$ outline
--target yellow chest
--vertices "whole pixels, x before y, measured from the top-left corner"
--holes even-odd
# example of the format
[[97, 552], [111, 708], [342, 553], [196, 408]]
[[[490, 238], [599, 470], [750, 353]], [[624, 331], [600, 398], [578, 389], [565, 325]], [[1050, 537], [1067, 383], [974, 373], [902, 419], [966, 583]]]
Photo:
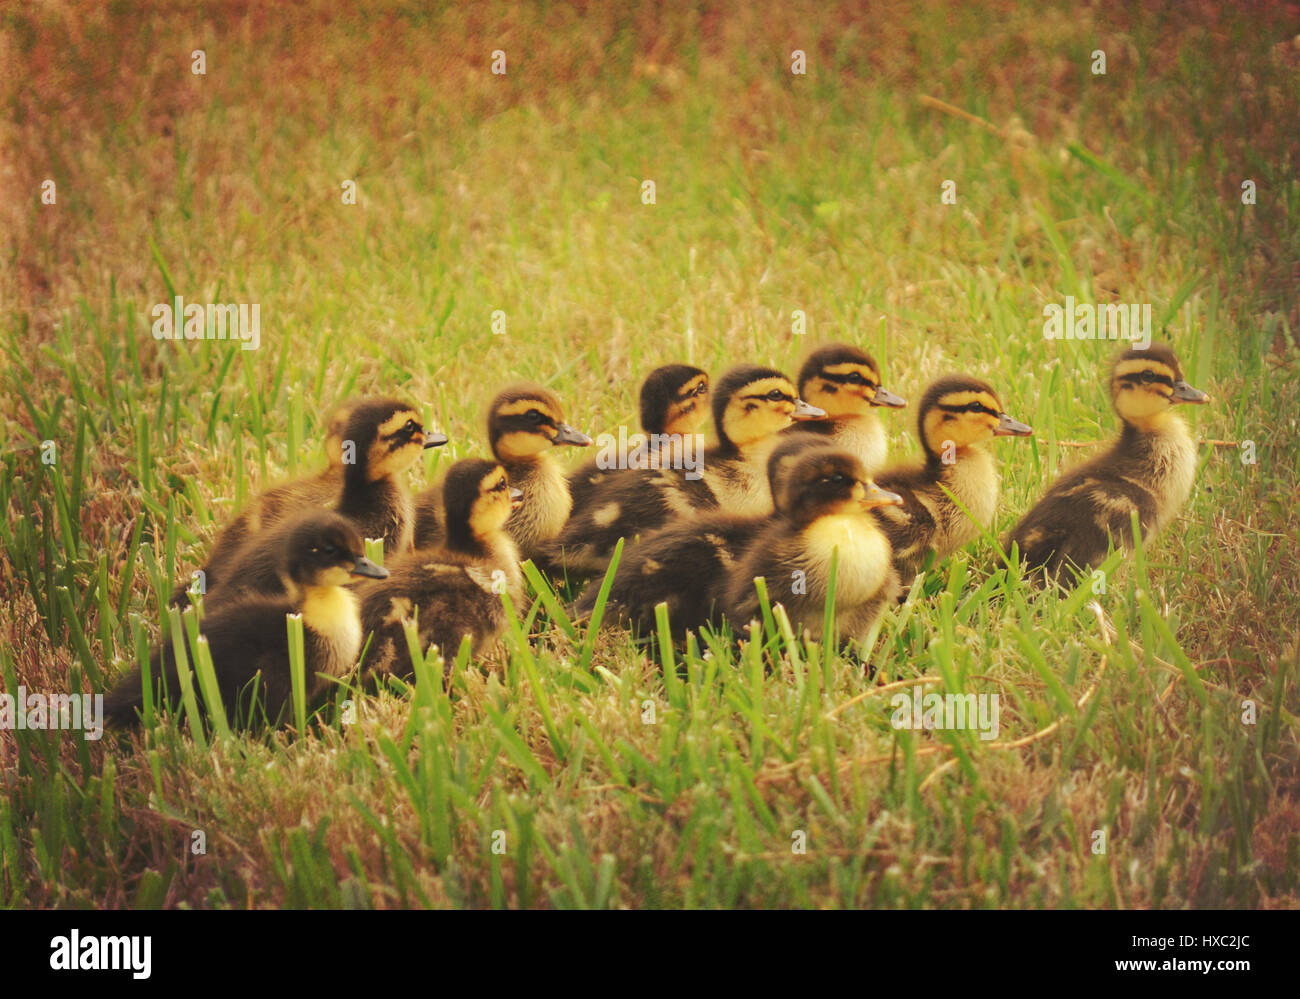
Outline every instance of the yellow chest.
[[306, 591], [301, 610], [304, 624], [327, 640], [336, 651], [335, 663], [321, 665], [327, 668], [348, 669], [356, 659], [360, 651], [362, 638], [358, 599], [352, 591], [340, 586], [310, 588]]
[[832, 554], [838, 550], [836, 564], [836, 599], [842, 606], [868, 599], [879, 590], [889, 569], [891, 554], [888, 541], [866, 515], [841, 515], [820, 518], [805, 530], [803, 541], [810, 575], [821, 580], [828, 580]]
[[1178, 512], [1190, 495], [1197, 465], [1196, 448], [1186, 425], [1181, 419], [1171, 415], [1162, 425], [1152, 442], [1153, 476], [1152, 491], [1157, 501], [1157, 529], [1162, 529]]
[[950, 502], [942, 503], [948, 510], [948, 515], [939, 519], [942, 541], [935, 546], [941, 555], [946, 555], [979, 536], [981, 526], [988, 528], [992, 523], [995, 514], [1000, 488], [1000, 482], [993, 456], [982, 448], [970, 448], [960, 459], [949, 475], [943, 479], [943, 484], [967, 512], [954, 508]]

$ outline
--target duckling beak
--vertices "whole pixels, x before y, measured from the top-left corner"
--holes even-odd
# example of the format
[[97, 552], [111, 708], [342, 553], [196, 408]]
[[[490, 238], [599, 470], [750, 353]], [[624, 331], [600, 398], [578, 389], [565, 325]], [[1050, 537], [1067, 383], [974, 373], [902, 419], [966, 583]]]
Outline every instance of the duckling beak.
[[1032, 428], [1029, 426], [1014, 419], [1005, 413], [999, 413], [999, 426], [994, 431], [994, 436], [1032, 436]]
[[587, 435], [566, 424], [560, 423], [557, 427], [557, 434], [553, 440], [553, 444], [567, 444], [585, 447], [589, 446], [593, 443], [593, 439]]
[[863, 509], [872, 509], [878, 507], [903, 504], [903, 499], [900, 495], [884, 489], [871, 480], [865, 484], [865, 493], [859, 502]]
[[354, 565], [350, 571], [352, 575], [374, 578], [386, 578], [389, 574], [388, 570], [365, 557], [360, 555], [356, 560]]
[[1210, 395], [1193, 387], [1184, 380], [1174, 382], [1172, 399], [1176, 403], [1182, 402], [1196, 404], [1204, 404], [1210, 402]]
[[825, 410], [819, 408], [811, 405], [800, 399], [795, 399], [795, 408], [791, 415], [792, 419], [799, 421], [805, 421], [826, 419], [828, 415]]
[[883, 386], [879, 386], [876, 390], [875, 395], [872, 401], [872, 405], [894, 408], [904, 408], [906, 405], [906, 400], [886, 390]]
[[434, 432], [426, 432], [423, 448], [427, 449], [442, 446], [448, 443], [449, 439], [445, 434]]
[[522, 506], [523, 500], [523, 491], [517, 488], [509, 487], [509, 494], [512, 510], [518, 509]]

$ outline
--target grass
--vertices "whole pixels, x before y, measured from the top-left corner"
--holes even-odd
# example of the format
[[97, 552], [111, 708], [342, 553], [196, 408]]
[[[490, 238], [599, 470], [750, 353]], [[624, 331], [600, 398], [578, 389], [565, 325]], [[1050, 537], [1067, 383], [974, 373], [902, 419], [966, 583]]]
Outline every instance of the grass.
[[[1102, 378], [1114, 345], [1044, 341], [1043, 305], [1065, 301], [1143, 302], [1213, 404], [1191, 415], [1198, 436], [1256, 447], [1204, 445], [1195, 493], [1173, 528], [1106, 576], [1105, 593], [1037, 599], [1005, 573], [989, 538], [934, 568], [882, 624], [873, 649], [874, 683], [851, 661], [796, 639], [780, 608], [770, 608], [743, 651], [714, 635], [673, 654], [667, 671], [624, 635], [572, 623], [539, 577], [500, 653], [479, 664], [457, 650], [447, 692], [430, 662], [413, 688], [370, 695], [344, 687], [322, 712], [269, 735], [230, 738], [179, 718], [98, 742], [41, 730], [0, 731], [0, 903], [10, 907], [779, 907], [1290, 907], [1300, 903], [1300, 756], [1297, 752], [1300, 489], [1296, 135], [1299, 52], [1280, 12], [999, 5], [993, 10], [763, 4], [660, 15], [625, 4], [574, 10], [473, 6], [420, 14], [399, 5], [343, 21], [326, 5], [287, 15], [272, 7], [12, 9], [0, 15], [5, 199], [0, 208], [3, 413], [0, 672], [6, 690], [101, 691], [164, 640], [197, 667], [185, 707], [211, 683], [202, 647], [166, 616], [166, 599], [242, 501], [280, 476], [317, 468], [325, 411], [358, 391], [406, 395], [452, 438], [411, 481], [414, 487], [459, 455], [484, 453], [483, 406], [500, 385], [527, 376], [559, 392], [574, 426], [595, 433], [634, 423], [638, 380], [657, 363], [796, 365], [810, 344], [839, 337], [873, 350], [893, 390], [915, 401], [928, 380], [954, 367], [990, 380], [1035, 438], [997, 443], [1003, 486], [998, 538], [1059, 470], [1115, 431]], [[153, 340], [149, 309], [176, 293], [193, 302], [260, 302], [261, 349]], [[899, 731], [890, 725], [890, 696], [917, 682], [927, 691], [1000, 695], [1001, 733]], [[909, 410], [888, 418], [893, 455], [915, 453]], [[807, 51], [808, 75], [788, 72], [793, 48]], [[488, 72], [494, 49], [507, 52], [507, 75]], [[791, 333], [794, 309], [807, 312], [809, 336]], [[957, 204], [940, 203], [942, 181], [956, 181]], [[1107, 75], [1090, 72], [1096, 48], [1107, 52]], [[189, 72], [202, 47], [208, 74]]]

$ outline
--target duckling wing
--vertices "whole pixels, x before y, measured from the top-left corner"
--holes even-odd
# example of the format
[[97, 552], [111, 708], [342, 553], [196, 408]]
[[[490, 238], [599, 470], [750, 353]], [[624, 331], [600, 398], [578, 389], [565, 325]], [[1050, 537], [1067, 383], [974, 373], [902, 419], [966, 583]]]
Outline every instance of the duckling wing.
[[643, 536], [665, 525], [676, 516], [694, 517], [698, 511], [715, 508], [718, 502], [704, 480], [687, 479], [682, 471], [626, 469], [611, 471], [607, 480], [596, 488], [590, 501], [581, 509], [575, 508], [560, 534], [546, 549], [548, 558], [572, 572], [601, 572], [619, 539]]
[[1144, 534], [1156, 518], [1156, 499], [1145, 486], [1117, 470], [1111, 470], [1097, 463], [1090, 463], [1067, 474], [1057, 481], [1012, 531], [1009, 540], [1019, 546], [1022, 563], [1033, 569], [1044, 568], [1054, 572], [1068, 563], [1080, 570], [1097, 566], [1105, 559], [1113, 543], [1117, 547], [1133, 548], [1131, 516], [1136, 511]]
[[[656, 629], [655, 607], [661, 602], [667, 604], [670, 625], [675, 637], [713, 621], [730, 573], [768, 521], [764, 518], [743, 518], [719, 515], [695, 520], [678, 522], [643, 537], [635, 547], [626, 550], [610, 589], [605, 621], [626, 623], [645, 636]], [[591, 615], [603, 580], [595, 579], [584, 589], [575, 606], [575, 614], [584, 618]]]
[[441, 481], [417, 494], [414, 501], [414, 516], [413, 546], [417, 550], [440, 546], [445, 541], [445, 516]]

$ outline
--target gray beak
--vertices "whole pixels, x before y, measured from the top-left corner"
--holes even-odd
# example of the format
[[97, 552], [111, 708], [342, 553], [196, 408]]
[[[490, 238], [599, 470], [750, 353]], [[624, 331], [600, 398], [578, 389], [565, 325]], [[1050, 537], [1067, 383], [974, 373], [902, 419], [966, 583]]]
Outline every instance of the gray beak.
[[379, 579], [386, 578], [389, 574], [388, 570], [378, 565], [364, 556], [358, 557], [351, 571], [353, 575]]
[[567, 444], [584, 447], [589, 446], [593, 443], [592, 438], [568, 425], [562, 423], [557, 426], [557, 434], [553, 440], [553, 444]]
[[794, 410], [791, 415], [792, 419], [802, 421], [826, 419], [827, 412], [817, 407], [812, 406], [801, 399], [796, 399]]
[[1173, 390], [1173, 399], [1176, 403], [1181, 402], [1197, 404], [1204, 404], [1209, 402], [1210, 398], [1207, 393], [1201, 391], [1191, 386], [1186, 381], [1180, 380], [1174, 383]]
[[447, 444], [449, 439], [445, 434], [434, 432], [426, 432], [425, 436], [424, 447], [426, 449], [437, 447]]
[[509, 496], [511, 503], [512, 509], [519, 509], [523, 502], [524, 494], [519, 488], [509, 487]]
[[906, 400], [888, 391], [882, 386], [878, 386], [871, 404], [878, 406], [884, 406], [892, 408], [902, 408], [906, 406]]
[[994, 432], [995, 436], [1032, 436], [1032, 428], [1012, 418], [1007, 413], [1000, 413], [999, 418], [999, 424]]

